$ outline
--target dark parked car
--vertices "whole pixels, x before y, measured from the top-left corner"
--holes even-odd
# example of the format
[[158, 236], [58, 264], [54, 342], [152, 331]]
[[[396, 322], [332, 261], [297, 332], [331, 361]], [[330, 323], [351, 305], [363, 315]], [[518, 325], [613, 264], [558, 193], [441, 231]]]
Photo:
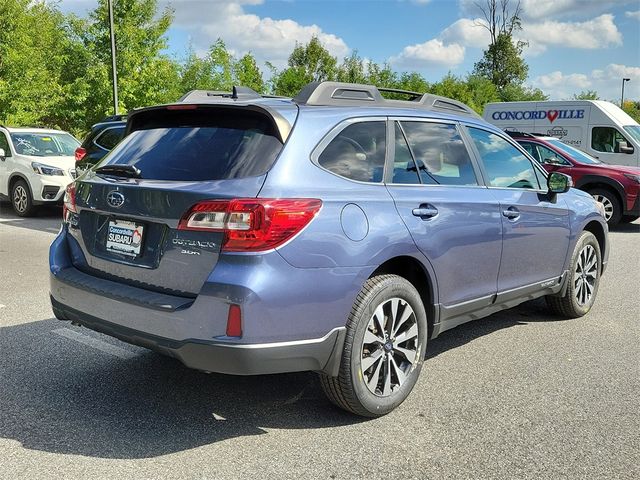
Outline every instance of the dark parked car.
[[90, 169], [66, 190], [63, 227], [50, 249], [51, 299], [55, 316], [174, 357], [196, 370], [243, 375], [301, 371], [318, 371], [324, 391], [333, 403], [356, 414], [373, 417], [388, 413], [405, 400], [417, 381], [429, 340], [454, 327], [537, 297], [545, 297], [551, 310], [566, 317], [582, 317], [592, 308], [609, 253], [607, 229], [600, 205], [588, 194], [570, 187], [571, 178], [556, 172], [549, 175], [512, 139], [457, 101], [427, 94], [411, 94], [413, 101], [385, 100], [375, 86], [326, 82], [307, 85], [294, 99], [265, 98], [248, 89], [234, 88], [233, 94], [194, 91], [175, 104], [148, 107], [129, 114], [127, 136], [97, 168]]
[[514, 139], [549, 172], [557, 171], [571, 176], [576, 187], [589, 193], [599, 202], [603, 204], [606, 219], [610, 227], [622, 222], [632, 222], [640, 217], [640, 168], [636, 167], [606, 164], [584, 152], [564, 143], [555, 137], [517, 132], [506, 132]]
[[81, 145], [75, 150], [76, 167], [79, 171], [83, 171], [99, 162], [123, 137], [126, 125], [126, 116], [120, 115], [115, 115], [106, 118], [102, 121], [93, 125], [89, 133], [85, 138]]

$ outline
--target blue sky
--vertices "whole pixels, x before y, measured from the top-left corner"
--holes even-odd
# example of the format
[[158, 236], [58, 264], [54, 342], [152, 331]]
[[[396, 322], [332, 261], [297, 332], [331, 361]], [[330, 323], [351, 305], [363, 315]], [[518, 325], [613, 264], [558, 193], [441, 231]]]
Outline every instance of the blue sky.
[[[297, 41], [305, 42], [315, 34], [333, 54], [341, 58], [355, 50], [363, 57], [379, 62], [389, 61], [397, 71], [409, 70], [421, 72], [429, 81], [437, 81], [449, 71], [460, 76], [470, 72], [488, 44], [486, 30], [477, 25], [481, 14], [474, 6], [474, 0], [241, 0], [233, 1], [211, 0], [158, 0], [161, 6], [169, 4], [175, 11], [175, 21], [169, 32], [170, 53], [182, 57], [190, 42], [198, 52], [203, 52], [220, 36], [237, 55], [250, 51], [262, 62], [268, 60], [281, 67]], [[528, 84], [542, 89], [554, 99], [565, 99], [582, 90], [596, 90], [602, 98], [619, 101], [621, 78], [632, 78], [625, 86], [625, 97], [640, 99], [640, 0], [522, 0], [523, 29], [518, 35], [529, 43], [524, 56], [530, 67]], [[62, 0], [61, 9], [82, 15], [96, 6], [93, 0]]]

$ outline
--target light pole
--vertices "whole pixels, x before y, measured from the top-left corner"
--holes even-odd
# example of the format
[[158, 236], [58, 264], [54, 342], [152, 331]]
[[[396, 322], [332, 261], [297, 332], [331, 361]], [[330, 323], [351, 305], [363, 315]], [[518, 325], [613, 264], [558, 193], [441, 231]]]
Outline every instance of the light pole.
[[109, 24], [111, 47], [112, 69], [113, 94], [114, 110], [114, 114], [118, 116], [118, 92], [117, 81], [116, 60], [115, 37], [114, 28], [113, 9], [112, 0], [108, 0], [109, 20]]
[[630, 80], [630, 78], [623, 78], [622, 80], [622, 84], [621, 101], [621, 108], [625, 107], [624, 106], [624, 94], [625, 82], [631, 81]]

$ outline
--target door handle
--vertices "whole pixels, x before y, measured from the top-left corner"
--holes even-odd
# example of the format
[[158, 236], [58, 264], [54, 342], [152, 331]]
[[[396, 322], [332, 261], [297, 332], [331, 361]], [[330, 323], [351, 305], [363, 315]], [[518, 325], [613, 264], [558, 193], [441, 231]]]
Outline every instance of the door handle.
[[422, 205], [418, 208], [414, 208], [412, 211], [412, 214], [423, 219], [434, 218], [438, 213], [438, 209], [430, 205]]
[[519, 210], [515, 207], [511, 206], [504, 210], [503, 209], [502, 215], [511, 220], [513, 220], [517, 219], [520, 215], [520, 214]]

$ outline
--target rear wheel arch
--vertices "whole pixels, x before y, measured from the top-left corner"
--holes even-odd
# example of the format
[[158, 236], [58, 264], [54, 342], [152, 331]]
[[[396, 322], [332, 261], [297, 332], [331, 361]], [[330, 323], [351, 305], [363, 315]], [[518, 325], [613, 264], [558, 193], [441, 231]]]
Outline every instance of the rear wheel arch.
[[433, 331], [434, 324], [436, 320], [436, 312], [437, 286], [434, 275], [417, 259], [411, 256], [399, 256], [387, 260], [383, 263], [371, 274], [369, 278], [380, 275], [391, 274], [399, 276], [410, 282], [416, 289], [419, 293], [426, 312], [429, 332], [429, 339]]

